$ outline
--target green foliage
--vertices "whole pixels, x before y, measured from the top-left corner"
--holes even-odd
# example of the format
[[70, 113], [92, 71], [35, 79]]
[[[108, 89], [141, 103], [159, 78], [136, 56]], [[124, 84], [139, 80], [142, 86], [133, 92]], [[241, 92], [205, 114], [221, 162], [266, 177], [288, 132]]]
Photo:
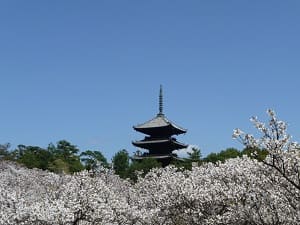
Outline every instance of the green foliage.
[[195, 162], [199, 162], [201, 161], [202, 153], [201, 155], [201, 150], [197, 148], [193, 147], [192, 150], [192, 152], [189, 152], [187, 153], [189, 157], [190, 161]]
[[219, 162], [217, 161], [223, 162], [228, 159], [232, 158], [241, 157], [241, 156], [246, 154], [247, 155], [251, 158], [254, 158], [260, 161], [264, 160], [268, 153], [266, 150], [256, 149], [250, 148], [246, 148], [241, 151], [238, 150], [234, 148], [228, 148], [225, 150], [220, 151], [222, 152], [216, 153], [211, 153], [208, 155], [202, 160], [205, 162], [210, 162], [214, 163]]
[[69, 166], [66, 162], [59, 158], [56, 159], [49, 164], [48, 169], [53, 172], [56, 173], [68, 173], [66, 174], [70, 173]]
[[53, 151], [54, 155], [58, 158], [60, 158], [66, 161], [67, 161], [73, 156], [79, 152], [79, 149], [74, 145], [73, 145], [69, 142], [65, 140], [62, 140], [58, 141], [56, 146], [52, 145], [50, 149]]
[[247, 148], [243, 149], [242, 154], [245, 154], [251, 158], [254, 158], [258, 160], [259, 161], [263, 161], [266, 157], [268, 155], [268, 151], [264, 149], [253, 148], [245, 147]]
[[133, 161], [129, 167], [127, 171], [127, 176], [125, 177], [132, 179], [130, 180], [136, 181], [137, 179], [137, 174], [138, 172], [141, 176], [145, 176], [152, 168], [157, 168], [161, 167], [161, 165], [156, 159], [150, 158], [146, 158], [138, 161]]
[[[80, 157], [76, 154], [80, 151], [79, 150], [76, 146], [65, 140], [60, 140], [62, 141], [58, 141], [56, 146], [52, 144], [51, 143], [48, 147], [48, 151], [52, 153], [53, 155], [54, 160], [49, 168], [53, 172], [57, 170], [54, 165], [61, 165], [64, 161], [63, 165], [65, 166], [61, 167], [61, 166], [57, 169], [60, 170], [61, 168], [65, 168], [63, 172], [67, 173], [71, 173], [78, 172], [84, 169], [84, 166], [83, 166], [80, 161]], [[66, 165], [68, 166], [66, 168], [65, 164]], [[59, 158], [59, 161], [55, 161], [58, 160]]]
[[86, 151], [81, 153], [80, 156], [82, 162], [84, 163], [85, 169], [89, 170], [93, 170], [96, 169], [99, 164], [100, 164], [105, 167], [108, 167], [109, 165], [106, 158], [103, 155], [100, 151], [94, 151], [88, 150]]
[[179, 169], [180, 171], [183, 170], [191, 170], [192, 168], [192, 161], [188, 159], [184, 159], [186, 160], [172, 160], [171, 163], [173, 165]]
[[[4, 144], [0, 145], [0, 159], [15, 161], [24, 165], [29, 168], [39, 168], [45, 170], [49, 170], [56, 173], [72, 173], [80, 171], [84, 169], [91, 170], [96, 169], [100, 164], [105, 167], [109, 167], [107, 160], [101, 152], [89, 150], [82, 152], [79, 156], [79, 150], [76, 146], [65, 140], [61, 140], [55, 145], [51, 143], [46, 150], [37, 146], [32, 146], [18, 145], [16, 149], [12, 151], [9, 150], [11, 144]], [[170, 163], [174, 165], [180, 170], [190, 170], [193, 164], [201, 165], [202, 162], [210, 162], [215, 163], [219, 161], [222, 162], [230, 158], [240, 157], [244, 154], [261, 161], [268, 155], [266, 150], [246, 148], [241, 152], [234, 148], [228, 148], [218, 153], [211, 153], [202, 159], [201, 152], [199, 148], [192, 148], [192, 151], [188, 153], [188, 158], [184, 160], [174, 160]], [[133, 180], [137, 180], [137, 173], [143, 176], [155, 167], [161, 167], [161, 164], [157, 160], [150, 158], [146, 158], [142, 160], [130, 162], [130, 158], [128, 152], [123, 149], [115, 154], [112, 161], [114, 171], [122, 178], [129, 178]]]
[[219, 157], [218, 153], [211, 153], [208, 155], [202, 160], [205, 162], [210, 162], [215, 163], [219, 161], [220, 160]]
[[216, 153], [211, 153], [206, 157], [202, 160], [205, 162], [210, 162], [215, 163], [219, 161], [223, 162], [228, 159], [233, 158], [239, 157], [243, 154], [240, 151], [234, 148], [228, 148], [225, 150], [220, 151], [222, 152]]
[[[56, 145], [50, 143], [46, 149], [41, 148], [37, 146], [18, 145], [16, 149], [12, 151], [8, 150], [10, 146], [9, 144], [0, 145], [0, 159], [16, 161], [16, 162], [20, 163], [29, 168], [37, 168], [45, 170], [49, 170], [56, 173], [71, 173], [78, 172], [84, 169], [93, 169], [101, 163], [103, 166], [108, 167], [108, 163], [106, 159], [101, 152], [88, 150], [78, 155], [79, 150], [76, 146], [65, 140], [60, 140], [62, 141], [58, 141]], [[84, 165], [80, 162], [82, 161]]]
[[143, 176], [149, 172], [152, 168], [161, 167], [161, 164], [155, 159], [151, 158], [147, 158], [140, 160], [135, 160], [130, 163], [130, 158], [128, 152], [125, 150], [121, 150], [115, 154], [112, 160], [114, 172], [122, 178], [128, 178], [134, 181], [138, 180], [137, 179], [138, 173], [139, 175]]
[[222, 150], [219, 154], [220, 157], [222, 162], [223, 162], [227, 159], [233, 158], [237, 158], [237, 157], [241, 156], [241, 152], [238, 150], [234, 148], [227, 148], [226, 150]]
[[176, 160], [178, 159], [172, 160], [171, 164], [177, 167], [178, 169], [183, 170], [191, 170], [193, 165], [201, 165], [202, 161], [201, 156], [202, 158], [201, 150], [198, 148], [193, 147], [191, 152], [187, 152], [188, 156], [188, 158], [181, 160]]
[[11, 158], [9, 150], [10, 146], [10, 144], [8, 143], [4, 144], [0, 144], [0, 161], [1, 159], [4, 160], [10, 160]]
[[76, 146], [64, 140], [57, 142], [57, 145], [49, 144], [48, 148], [44, 149], [37, 146], [32, 146], [18, 145], [16, 149], [9, 153], [9, 159], [15, 161], [24, 165], [29, 168], [37, 168], [45, 170], [49, 170], [55, 172], [62, 173], [60, 172], [68, 173], [72, 173], [80, 171], [84, 168], [80, 161], [80, 157], [77, 154], [79, 150]]
[[44, 170], [48, 169], [49, 162], [51, 161], [52, 157], [51, 158], [51, 153], [46, 150], [41, 148], [37, 146], [21, 146], [23, 147], [19, 148], [19, 152], [21, 150], [22, 152], [17, 153], [18, 157], [16, 160], [18, 162], [24, 165], [29, 168], [39, 168]]
[[129, 167], [129, 155], [127, 151], [123, 149], [124, 150], [122, 150], [118, 152], [114, 155], [112, 160], [113, 168], [116, 174], [123, 178], [126, 178], [127, 174], [127, 171]]

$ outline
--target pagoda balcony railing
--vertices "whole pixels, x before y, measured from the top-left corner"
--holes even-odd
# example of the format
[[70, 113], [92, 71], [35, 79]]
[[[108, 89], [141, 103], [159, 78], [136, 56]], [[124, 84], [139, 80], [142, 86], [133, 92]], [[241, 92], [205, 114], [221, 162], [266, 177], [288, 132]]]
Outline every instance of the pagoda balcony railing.
[[142, 140], [146, 141], [157, 140], [168, 140], [177, 141], [177, 139], [173, 137], [146, 137]]
[[174, 153], [164, 154], [153, 154], [146, 152], [148, 153], [144, 152], [146, 153], [139, 154], [135, 154], [135, 156], [147, 157], [148, 156], [166, 156], [167, 155], [172, 156], [176, 156], [178, 155]]

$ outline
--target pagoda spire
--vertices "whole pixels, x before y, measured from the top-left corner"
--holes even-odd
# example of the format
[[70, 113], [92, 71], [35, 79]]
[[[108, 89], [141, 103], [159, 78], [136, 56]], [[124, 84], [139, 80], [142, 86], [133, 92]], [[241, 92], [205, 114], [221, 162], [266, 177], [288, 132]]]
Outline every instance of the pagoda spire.
[[148, 151], [138, 155], [136, 155], [131, 159], [138, 161], [148, 158], [154, 159], [161, 163], [163, 167], [169, 165], [172, 160], [178, 160], [177, 154], [172, 151], [189, 147], [186, 144], [178, 142], [174, 136], [175, 135], [183, 134], [187, 132], [187, 130], [180, 127], [168, 120], [165, 116], [163, 112], [163, 90], [162, 85], [160, 85], [159, 96], [158, 112], [156, 116], [152, 119], [142, 124], [132, 127], [137, 131], [145, 134], [144, 139], [136, 141], [132, 141], [132, 143], [135, 147], [144, 149], [144, 150]]
[[162, 85], [160, 85], [159, 100], [159, 111], [158, 116], [163, 116], [164, 115], [163, 112], [163, 92]]

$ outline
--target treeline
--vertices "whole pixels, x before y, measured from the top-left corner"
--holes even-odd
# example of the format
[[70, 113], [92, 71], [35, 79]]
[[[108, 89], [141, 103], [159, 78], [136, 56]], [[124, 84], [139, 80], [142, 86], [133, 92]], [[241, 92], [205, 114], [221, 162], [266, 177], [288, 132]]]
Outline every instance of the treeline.
[[18, 145], [16, 149], [10, 151], [10, 144], [0, 145], [0, 158], [17, 162], [29, 168], [37, 168], [51, 171], [57, 173], [67, 173], [67, 174], [81, 171], [85, 169], [89, 170], [96, 168], [100, 164], [105, 167], [109, 166], [107, 160], [100, 151], [93, 151], [89, 150], [81, 152], [78, 147], [65, 140], [61, 140], [54, 144], [50, 143], [47, 148], [42, 148], [38, 146], [34, 146]]
[[[54, 144], [49, 144], [47, 148], [43, 148], [36, 146], [32, 146], [18, 145], [16, 149], [12, 150], [10, 148], [10, 144], [0, 145], [0, 159], [8, 160], [16, 162], [25, 166], [28, 168], [37, 168], [51, 171], [57, 173], [65, 173], [70, 174], [84, 170], [96, 170], [101, 167], [112, 168], [120, 177], [135, 180], [138, 174], [144, 175], [150, 171], [153, 167], [161, 167], [161, 164], [154, 159], [149, 158], [141, 161], [131, 161], [129, 153], [125, 150], [121, 150], [114, 155], [110, 164], [108, 161], [100, 151], [95, 151], [91, 150], [81, 151], [76, 146], [65, 140], [61, 140]], [[245, 149], [241, 151], [234, 148], [228, 148], [218, 153], [211, 153], [203, 158], [200, 149], [192, 148], [192, 152], [188, 152], [188, 157], [180, 161], [179, 160], [175, 160], [171, 163], [180, 169], [191, 169], [193, 164], [200, 165], [206, 162], [210, 162], [214, 163], [223, 162], [227, 159], [239, 157], [245, 154], [251, 157], [251, 153], [253, 153], [253, 149]], [[267, 152], [263, 150], [256, 150], [256, 158], [263, 160], [266, 156]]]
[[232, 158], [236, 158], [245, 155], [249, 156], [250, 158], [254, 158], [253, 157], [258, 160], [261, 161], [265, 159], [268, 153], [267, 150], [256, 149], [250, 148], [245, 148], [241, 151], [238, 150], [234, 148], [228, 148], [225, 150], [223, 150], [217, 153], [211, 153], [204, 158], [203, 157], [202, 162], [210, 162], [214, 163], [221, 162], [225, 162], [225, 160]]

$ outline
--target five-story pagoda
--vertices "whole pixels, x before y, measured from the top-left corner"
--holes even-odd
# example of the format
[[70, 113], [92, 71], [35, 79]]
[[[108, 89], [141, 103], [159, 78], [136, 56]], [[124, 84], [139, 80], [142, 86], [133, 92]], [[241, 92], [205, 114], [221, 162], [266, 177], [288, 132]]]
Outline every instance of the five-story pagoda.
[[141, 160], [145, 158], [153, 158], [160, 162], [164, 166], [168, 165], [171, 162], [172, 158], [177, 158], [177, 155], [172, 151], [180, 149], [187, 148], [187, 145], [179, 142], [172, 136], [175, 135], [184, 134], [187, 130], [180, 127], [175, 124], [167, 119], [163, 112], [163, 99], [162, 86], [160, 86], [159, 101], [159, 113], [152, 119], [142, 124], [132, 127], [137, 131], [142, 133], [146, 135], [144, 139], [139, 141], [133, 141], [132, 144], [137, 147], [148, 150], [148, 153], [136, 153], [133, 158], [135, 160]]

